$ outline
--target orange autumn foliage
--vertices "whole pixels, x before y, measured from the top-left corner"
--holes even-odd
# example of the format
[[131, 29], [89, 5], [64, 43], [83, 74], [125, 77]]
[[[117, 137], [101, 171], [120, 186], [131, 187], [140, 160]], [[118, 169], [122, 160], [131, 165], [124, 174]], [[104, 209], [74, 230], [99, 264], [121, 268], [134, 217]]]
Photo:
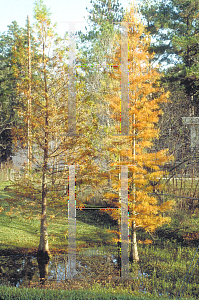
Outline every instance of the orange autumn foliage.
[[[136, 227], [141, 227], [148, 231], [152, 232], [159, 226], [170, 221], [169, 217], [162, 216], [162, 213], [171, 209], [174, 201], [169, 201], [160, 204], [156, 196], [152, 194], [155, 188], [160, 192], [163, 187], [160, 180], [164, 175], [163, 166], [173, 158], [168, 155], [167, 148], [157, 152], [153, 150], [154, 140], [158, 138], [159, 132], [157, 126], [158, 120], [162, 113], [159, 103], [167, 101], [168, 95], [160, 86], [158, 82], [160, 75], [157, 70], [151, 63], [153, 56], [149, 51], [150, 37], [139, 20], [135, 8], [131, 6], [130, 11], [125, 14], [124, 22], [128, 22], [128, 98], [129, 104], [128, 108], [129, 130], [129, 135], [121, 135], [113, 138], [109, 151], [115, 155], [115, 160], [111, 166], [128, 165], [129, 207], [129, 224], [135, 223]], [[121, 109], [121, 89], [120, 85], [121, 77], [121, 37], [118, 35], [117, 42], [118, 47], [114, 59], [114, 66], [118, 64], [119, 68], [112, 68], [110, 75], [113, 81], [110, 92], [107, 99], [112, 110], [112, 118], [116, 120], [115, 132], [120, 133]], [[119, 198], [119, 192], [121, 188], [119, 179], [120, 167], [112, 173], [112, 192], [106, 193], [105, 197], [112, 203], [113, 199], [117, 199], [118, 203], [118, 207], [120, 207]], [[115, 210], [110, 213], [116, 219], [120, 218], [120, 210]]]

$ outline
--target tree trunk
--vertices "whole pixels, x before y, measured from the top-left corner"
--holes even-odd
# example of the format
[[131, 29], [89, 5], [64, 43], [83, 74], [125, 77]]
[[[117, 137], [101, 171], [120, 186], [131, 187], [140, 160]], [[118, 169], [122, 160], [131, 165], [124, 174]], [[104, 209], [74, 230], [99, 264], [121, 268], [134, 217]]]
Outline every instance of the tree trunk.
[[130, 257], [130, 261], [133, 262], [139, 262], [139, 258], [137, 246], [136, 231], [136, 225], [134, 220], [132, 224], [131, 235], [131, 244]]
[[47, 163], [45, 167], [45, 163], [44, 162], [44, 167], [42, 181], [42, 207], [41, 220], [40, 237], [40, 241], [37, 256], [39, 260], [48, 262], [47, 261], [49, 260], [49, 251], [48, 242], [47, 223], [47, 190], [46, 173], [47, 169], [46, 171]]
[[47, 260], [48, 262], [49, 258], [48, 238], [47, 227], [47, 172], [48, 152], [48, 134], [47, 129], [45, 133], [45, 139], [44, 158], [43, 168], [42, 183], [42, 204], [41, 221], [40, 238], [40, 242], [38, 250], [38, 257], [41, 259]]
[[49, 256], [48, 238], [47, 227], [47, 170], [49, 154], [48, 152], [49, 144], [49, 126], [48, 121], [49, 115], [48, 111], [49, 107], [48, 100], [48, 95], [46, 71], [45, 60], [45, 40], [43, 40], [43, 54], [44, 74], [44, 78], [45, 100], [45, 124], [44, 145], [44, 150], [42, 176], [42, 206], [41, 221], [40, 238], [40, 242], [37, 255], [38, 261], [38, 263], [47, 263], [50, 257]]
[[29, 15], [28, 17], [28, 76], [29, 80], [28, 87], [28, 171], [30, 174], [31, 167], [32, 153], [31, 136], [31, 108], [32, 104], [31, 97], [31, 52], [30, 35], [30, 26]]

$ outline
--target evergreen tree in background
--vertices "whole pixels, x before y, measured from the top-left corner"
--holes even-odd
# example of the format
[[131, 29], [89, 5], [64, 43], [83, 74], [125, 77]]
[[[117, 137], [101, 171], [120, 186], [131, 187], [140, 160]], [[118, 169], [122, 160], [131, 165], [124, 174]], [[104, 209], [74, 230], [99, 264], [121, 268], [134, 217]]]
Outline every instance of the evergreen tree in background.
[[89, 13], [88, 19], [87, 21], [90, 28], [90, 30], [87, 29], [87, 33], [84, 35], [82, 35], [82, 38], [89, 41], [94, 39], [98, 39], [98, 36], [103, 27], [104, 24], [115, 24], [121, 21], [123, 17], [124, 11], [119, 2], [119, 0], [91, 0], [90, 2], [93, 6], [91, 10], [86, 9]]
[[[12, 135], [11, 130], [14, 124], [15, 125], [17, 121], [17, 117], [15, 112], [14, 107], [17, 101], [16, 90], [16, 81], [13, 73], [12, 64], [14, 57], [14, 52], [17, 46], [17, 45], [21, 44], [21, 48], [27, 46], [27, 40], [22, 40], [22, 37], [25, 33], [25, 29], [19, 27], [15, 21], [10, 25], [8, 27], [8, 32], [0, 35], [0, 103], [1, 107], [0, 112], [0, 156], [1, 154], [0, 160], [5, 161], [11, 157], [12, 151]], [[16, 61], [16, 65], [20, 63]]]
[[110, 164], [110, 159], [107, 151], [106, 150], [106, 145], [110, 143], [108, 136], [112, 129], [111, 127], [113, 122], [110, 116], [109, 104], [106, 100], [106, 96], [109, 91], [109, 85], [110, 79], [108, 75], [110, 69], [113, 62], [112, 59], [115, 47], [114, 48], [115, 33], [119, 25], [118, 22], [122, 21], [123, 10], [118, 1], [97, 0], [91, 1], [92, 5], [87, 21], [89, 25], [85, 34], [79, 32], [79, 42], [78, 46], [81, 54], [79, 61], [77, 59], [77, 65], [79, 64], [80, 68], [82, 71], [81, 80], [85, 82], [85, 94], [90, 103], [90, 108], [92, 117], [95, 123], [95, 138], [92, 143], [96, 150], [96, 154], [94, 161], [100, 166], [101, 174], [96, 175], [97, 181], [95, 181], [95, 190], [97, 190], [96, 186], [101, 182], [102, 186], [99, 186], [99, 191], [101, 192], [103, 188], [107, 183], [102, 182], [101, 177], [103, 172], [108, 171]]
[[172, 84], [172, 82], [177, 81], [184, 88], [185, 96], [189, 101], [189, 115], [193, 115], [197, 116], [199, 113], [198, 109], [199, 105], [199, 66], [198, 62], [199, 56], [199, 4], [198, 0], [172, 0], [170, 1], [165, 1], [143, 2], [143, 5], [140, 10], [144, 17], [147, 24], [147, 28], [155, 39], [151, 46], [151, 50], [155, 51], [156, 54], [155, 59], [159, 58], [161, 62], [171, 63], [174, 65], [166, 71], [167, 80]]

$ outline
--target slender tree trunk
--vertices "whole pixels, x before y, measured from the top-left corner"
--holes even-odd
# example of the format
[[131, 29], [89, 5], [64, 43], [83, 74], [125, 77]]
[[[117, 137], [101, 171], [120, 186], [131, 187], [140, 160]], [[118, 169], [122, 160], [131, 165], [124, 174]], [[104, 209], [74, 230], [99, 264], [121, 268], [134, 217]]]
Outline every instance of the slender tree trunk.
[[44, 149], [44, 164], [43, 168], [42, 185], [42, 205], [41, 220], [40, 237], [40, 241], [38, 251], [38, 257], [42, 260], [48, 261], [49, 259], [49, 251], [48, 242], [47, 223], [47, 160], [48, 156], [47, 149]]
[[41, 221], [40, 238], [40, 242], [38, 250], [38, 258], [44, 262], [44, 263], [49, 260], [49, 250], [48, 243], [47, 222], [47, 170], [48, 160], [49, 152], [48, 154], [49, 138], [49, 124], [48, 120], [49, 116], [48, 109], [49, 104], [48, 103], [48, 94], [46, 73], [45, 58], [45, 40], [44, 38], [43, 45], [43, 54], [44, 74], [44, 78], [45, 100], [45, 127], [44, 146], [44, 150], [42, 176], [42, 204]]
[[[49, 260], [49, 251], [48, 242], [47, 223], [47, 172], [48, 152], [48, 128], [45, 132], [45, 139], [44, 158], [43, 168], [42, 181], [42, 206], [41, 219], [40, 238], [40, 242], [38, 250], [38, 257], [45, 260]], [[46, 123], [47, 121], [47, 116], [46, 118]]]
[[130, 261], [135, 262], [139, 262], [139, 258], [137, 246], [136, 231], [136, 225], [134, 220], [132, 224], [131, 235], [131, 244], [130, 257]]
[[28, 87], [28, 172], [30, 172], [31, 168], [32, 153], [31, 136], [31, 50], [30, 33], [30, 25], [29, 16], [27, 16], [28, 24], [28, 76], [29, 80]]
[[[136, 230], [136, 224], [134, 219], [132, 223], [131, 234], [131, 239], [130, 256], [130, 261], [134, 262], [138, 262], [139, 260], [138, 250], [137, 247]], [[135, 159], [136, 151], [135, 146], [136, 148], [136, 142], [135, 138], [136, 134], [135, 125], [135, 113], [133, 116], [133, 134], [134, 136], [132, 140], [132, 146], [133, 162], [134, 166], [135, 164]], [[134, 204], [136, 204], [136, 189], [134, 180], [135, 178], [135, 174], [133, 174], [133, 188], [134, 200]], [[131, 212], [135, 215], [135, 211]]]

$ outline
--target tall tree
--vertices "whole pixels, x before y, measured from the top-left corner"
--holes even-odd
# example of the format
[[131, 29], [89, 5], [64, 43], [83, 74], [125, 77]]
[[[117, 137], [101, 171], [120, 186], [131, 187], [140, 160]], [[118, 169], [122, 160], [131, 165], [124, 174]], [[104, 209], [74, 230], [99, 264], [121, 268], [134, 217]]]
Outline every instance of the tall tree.
[[[169, 221], [169, 217], [163, 217], [162, 212], [171, 208], [172, 202], [160, 203], [156, 197], [150, 194], [154, 192], [155, 188], [161, 190], [161, 186], [160, 179], [164, 173], [161, 168], [165, 163], [171, 160], [167, 153], [166, 149], [153, 153], [153, 141], [158, 138], [158, 133], [157, 125], [161, 111], [159, 104], [166, 101], [168, 96], [159, 86], [158, 81], [160, 75], [151, 63], [153, 55], [149, 53], [150, 37], [138, 19], [134, 6], [130, 6], [130, 11], [124, 16], [124, 22], [128, 22], [128, 74], [129, 87], [128, 96], [129, 98], [127, 119], [129, 119], [129, 135], [120, 136], [112, 140], [112, 145], [108, 148], [115, 156], [114, 166], [121, 165], [128, 165], [129, 177], [129, 220], [131, 228], [131, 246], [130, 259], [134, 261], [139, 261], [136, 238], [136, 229], [140, 227], [149, 232], [153, 232], [157, 227]], [[119, 37], [117, 50], [114, 59], [113, 71], [110, 75], [113, 81], [112, 88], [107, 98], [112, 109], [112, 117], [117, 119], [117, 123], [115, 133], [120, 133], [121, 104], [120, 93], [121, 68], [119, 67], [121, 63], [121, 42]], [[120, 182], [118, 185], [118, 169], [113, 171], [113, 190], [105, 196], [112, 201], [119, 200], [119, 196], [118, 192], [121, 188]], [[114, 211], [112, 215], [118, 219], [118, 212]]]
[[87, 22], [88, 22], [88, 27], [86, 27], [87, 32], [84, 35], [80, 30], [79, 34], [81, 38], [82, 41], [93, 42], [94, 40], [97, 41], [99, 37], [103, 32], [103, 31], [107, 25], [112, 25], [116, 28], [117, 23], [121, 22], [124, 12], [123, 8], [122, 8], [120, 3], [119, 0], [91, 0], [90, 2], [92, 5], [92, 9], [88, 10], [89, 14]]
[[[68, 173], [68, 165], [80, 165], [80, 171], [77, 176], [78, 182], [82, 182], [87, 181], [88, 174], [86, 174], [86, 170], [94, 173], [94, 167], [92, 163], [94, 157], [96, 157], [93, 141], [95, 136], [95, 123], [92, 118], [89, 99], [85, 95], [85, 81], [81, 80], [81, 76], [77, 73], [76, 88], [76, 109], [76, 136], [69, 131], [71, 128], [69, 110], [69, 75], [68, 57], [69, 53], [65, 50], [68, 48], [68, 35], [61, 39], [55, 32], [50, 20], [50, 12], [41, 0], [36, 2], [34, 11], [36, 21], [35, 30], [32, 34], [34, 40], [31, 45], [31, 75], [30, 77], [29, 58], [30, 47], [26, 46], [21, 48], [20, 45], [16, 45], [14, 54], [13, 69], [16, 81], [18, 105], [17, 109], [19, 121], [13, 131], [16, 143], [27, 150], [28, 141], [32, 146], [32, 152], [29, 158], [31, 162], [31, 167], [26, 175], [26, 181], [17, 181], [14, 190], [20, 197], [28, 199], [25, 206], [27, 208], [32, 206], [30, 213], [41, 208], [41, 220], [40, 241], [38, 251], [38, 257], [45, 259], [49, 259], [49, 252], [47, 226], [47, 207], [54, 207], [54, 215], [58, 214], [61, 208], [67, 209], [68, 197], [67, 189]], [[31, 110], [30, 112], [29, 100], [31, 96]], [[27, 33], [22, 37], [27, 40]], [[28, 136], [28, 124], [30, 133]], [[21, 62], [18, 67], [17, 61]]]
[[[113, 121], [110, 116], [109, 105], [106, 100], [106, 94], [108, 93], [109, 85], [108, 83], [109, 79], [108, 74], [112, 60], [112, 54], [114, 51], [114, 39], [115, 33], [119, 25], [118, 23], [122, 20], [123, 10], [119, 2], [120, 1], [102, 0], [91, 1], [92, 5], [87, 21], [88, 25], [86, 33], [79, 32], [80, 46], [80, 51], [82, 54], [78, 62], [81, 66], [83, 73], [82, 79], [85, 83], [86, 90], [85, 93], [90, 102], [90, 107], [92, 111], [92, 117], [95, 122], [95, 128], [96, 134], [93, 140], [93, 145], [97, 151], [94, 161], [100, 166], [101, 174], [109, 167], [109, 159], [108, 152], [104, 149], [104, 145], [108, 143], [107, 135], [111, 128], [111, 124]], [[98, 173], [98, 183], [103, 181]], [[99, 190], [103, 189], [100, 185]]]
[[164, 114], [161, 118], [160, 127], [160, 138], [156, 145], [157, 149], [161, 149], [164, 145], [168, 145], [170, 153], [174, 154], [175, 160], [174, 164], [168, 169], [172, 170], [172, 174], [180, 173], [184, 172], [186, 163], [192, 165], [194, 151], [190, 151], [190, 134], [189, 129], [182, 122], [182, 117], [194, 116], [198, 116], [198, 86], [199, 82], [198, 71], [198, 55], [199, 51], [198, 28], [199, 2], [194, 0], [173, 0], [171, 1], [152, 1], [142, 2], [141, 11], [147, 24], [147, 27], [153, 37], [153, 41], [150, 46], [151, 50], [155, 52], [155, 59], [159, 59], [161, 65], [165, 66], [165, 75], [161, 80], [162, 84], [170, 93], [170, 101], [162, 106]]
[[198, 106], [199, 96], [198, 92], [199, 80], [198, 64], [199, 48], [198, 28], [199, 24], [199, 2], [196, 0], [173, 0], [171, 1], [163, 1], [143, 2], [143, 6], [141, 7], [141, 11], [147, 23], [147, 28], [154, 37], [154, 41], [151, 48], [156, 54], [156, 58], [160, 57], [160, 61], [173, 64], [173, 66], [166, 72], [168, 80], [172, 83], [174, 81], [178, 81], [184, 88], [186, 98], [189, 99], [190, 115], [198, 115]]
[[[15, 54], [15, 60], [19, 60], [21, 64], [20, 69], [17, 64], [13, 66], [17, 83], [17, 93], [19, 101], [18, 111], [18, 115], [21, 122], [15, 129], [15, 138], [20, 141], [22, 146], [27, 146], [27, 141], [32, 144], [32, 154], [30, 158], [33, 172], [28, 175], [33, 176], [35, 168], [38, 169], [41, 175], [41, 220], [40, 241], [38, 251], [38, 257], [49, 259], [49, 252], [47, 226], [47, 203], [49, 188], [48, 186], [54, 164], [57, 156], [64, 161], [63, 154], [61, 158], [60, 155], [67, 149], [66, 145], [67, 127], [67, 107], [66, 102], [68, 97], [66, 53], [63, 49], [63, 41], [54, 33], [54, 29], [50, 20], [50, 13], [41, 0], [36, 2], [34, 11], [36, 22], [35, 27], [36, 35], [35, 33], [34, 51], [32, 50], [32, 68], [30, 77], [30, 70], [28, 60], [28, 53], [30, 49], [28, 46], [24, 48], [16, 47]], [[37, 182], [27, 185], [30, 195], [30, 186]], [[29, 102], [31, 96], [31, 114]], [[28, 137], [28, 125], [31, 132]], [[31, 95], [30, 92], [30, 79], [31, 81]], [[56, 162], [59, 166], [59, 161]]]
[[[1, 156], [0, 160], [5, 161], [11, 157], [12, 151], [12, 136], [11, 129], [14, 123], [16, 124], [17, 120], [15, 112], [13, 108], [16, 103], [17, 99], [16, 94], [16, 82], [13, 71], [12, 64], [14, 57], [14, 49], [17, 43], [19, 44], [22, 43], [21, 35], [26, 31], [18, 26], [17, 22], [13, 22], [12, 24], [8, 26], [8, 32], [0, 35], [0, 101], [1, 105], [0, 118], [1, 118], [0, 125], [0, 148]], [[16, 62], [17, 65], [20, 62]]]
[[87, 22], [88, 22], [88, 28], [86, 34], [79, 32], [82, 55], [82, 59], [80, 63], [83, 71], [87, 73], [85, 77], [87, 88], [88, 86], [87, 92], [94, 102], [97, 109], [96, 116], [97, 117], [99, 126], [103, 124], [103, 125], [108, 123], [108, 108], [104, 100], [104, 96], [107, 92], [107, 88], [106, 81], [108, 80], [108, 76], [107, 76], [110, 64], [112, 63], [111, 59], [114, 48], [114, 34], [119, 22], [122, 20], [123, 10], [118, 0], [91, 0], [92, 5], [92, 9], [88, 10], [89, 14]]

